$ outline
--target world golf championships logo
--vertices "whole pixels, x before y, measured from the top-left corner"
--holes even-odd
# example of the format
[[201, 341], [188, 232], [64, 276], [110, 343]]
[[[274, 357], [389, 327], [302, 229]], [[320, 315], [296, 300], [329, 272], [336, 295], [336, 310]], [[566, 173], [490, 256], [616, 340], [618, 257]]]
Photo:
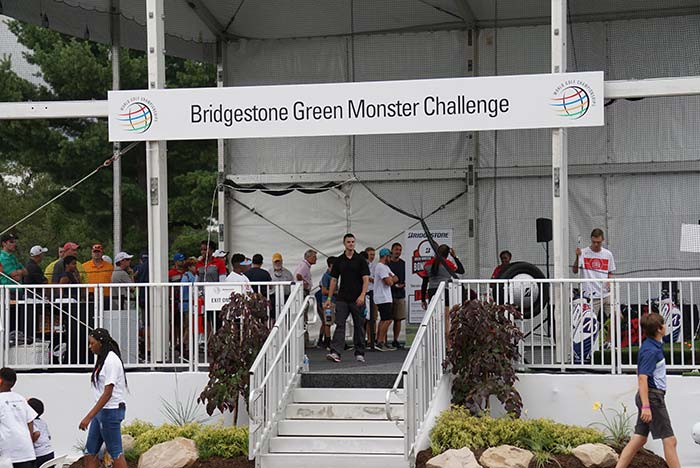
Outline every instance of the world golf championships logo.
[[554, 96], [550, 105], [559, 116], [566, 117], [573, 119], [580, 119], [587, 113], [594, 101], [591, 94], [592, 92], [588, 86], [577, 81], [577, 84], [569, 84], [561, 85], [555, 89]]
[[133, 97], [123, 104], [120, 108], [120, 112], [118, 118], [122, 129], [129, 132], [141, 134], [146, 132], [151, 126], [154, 120], [158, 120], [152, 102], [142, 97]]

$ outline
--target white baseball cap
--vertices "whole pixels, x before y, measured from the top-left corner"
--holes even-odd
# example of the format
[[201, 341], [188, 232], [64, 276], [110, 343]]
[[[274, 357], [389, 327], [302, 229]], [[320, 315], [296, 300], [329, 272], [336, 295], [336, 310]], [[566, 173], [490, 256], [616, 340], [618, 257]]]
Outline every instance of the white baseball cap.
[[221, 258], [225, 257], [228, 253], [228, 252], [218, 249], [214, 251], [212, 255], [214, 257]]
[[43, 247], [39, 245], [36, 245], [31, 248], [29, 252], [30, 256], [37, 256], [42, 254], [48, 252], [48, 248]]
[[117, 253], [114, 259], [115, 264], [116, 264], [122, 261], [122, 260], [134, 258], [132, 257], [134, 256], [127, 253], [122, 251], [122, 252]]

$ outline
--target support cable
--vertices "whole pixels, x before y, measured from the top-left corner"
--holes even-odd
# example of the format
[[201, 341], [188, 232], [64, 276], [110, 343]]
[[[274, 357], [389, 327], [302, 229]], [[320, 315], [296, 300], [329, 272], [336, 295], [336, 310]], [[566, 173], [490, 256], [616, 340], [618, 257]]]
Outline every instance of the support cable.
[[0, 232], [0, 235], [4, 234], [13, 229], [39, 212], [53, 203], [96, 174], [103, 169], [108, 167], [116, 160], [139, 144], [141, 142], [134, 142], [118, 152], [113, 154], [94, 170], [70, 186], [65, 189], [45, 203], [19, 220]]

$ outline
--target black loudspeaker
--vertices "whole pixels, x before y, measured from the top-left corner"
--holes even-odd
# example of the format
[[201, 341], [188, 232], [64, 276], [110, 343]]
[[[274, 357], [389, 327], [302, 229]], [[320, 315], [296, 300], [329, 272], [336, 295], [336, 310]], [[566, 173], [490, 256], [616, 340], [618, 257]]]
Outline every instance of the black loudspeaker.
[[537, 243], [549, 242], [552, 241], [553, 237], [552, 220], [548, 218], [536, 218]]

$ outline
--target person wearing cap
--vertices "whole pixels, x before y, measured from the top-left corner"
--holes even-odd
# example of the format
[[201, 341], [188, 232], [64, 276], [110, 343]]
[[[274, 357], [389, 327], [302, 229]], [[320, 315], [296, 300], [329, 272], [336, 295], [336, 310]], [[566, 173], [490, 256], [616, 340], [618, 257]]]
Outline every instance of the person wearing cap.
[[[284, 267], [283, 262], [283, 256], [279, 253], [274, 253], [271, 258], [273, 266], [269, 271], [272, 281], [279, 282], [294, 282], [294, 276], [291, 271]], [[284, 294], [289, 294], [290, 289], [286, 289]]]
[[[283, 256], [279, 253], [274, 253], [271, 258], [273, 266], [269, 271], [271, 277], [271, 281], [276, 282], [294, 282], [294, 276], [291, 271], [284, 267], [283, 262]], [[281, 288], [275, 287], [271, 287], [269, 301], [270, 299], [270, 318], [273, 325], [278, 311], [280, 311], [291, 293], [291, 286], [284, 286], [280, 289], [284, 292], [284, 299], [278, 304], [277, 302], [276, 291]]]
[[[64, 259], [69, 256], [77, 257], [79, 246], [77, 243], [71, 242], [66, 242], [63, 247], [64, 248], [63, 257], [57, 260], [54, 264], [50, 277], [46, 275], [52, 284], [58, 284], [62, 274], [65, 270]], [[87, 274], [82, 263], [78, 261], [76, 263], [77, 271], [81, 283], [87, 283]]]
[[[231, 262], [232, 268], [232, 272], [225, 278], [225, 282], [244, 283], [248, 284], [250, 282], [248, 278], [245, 274], [252, 264], [251, 260], [246, 259], [245, 254], [237, 253], [232, 256]], [[252, 288], [248, 285], [243, 289], [247, 292], [252, 292]]]
[[18, 238], [14, 234], [8, 233], [2, 235], [0, 238], [0, 243], [2, 247], [0, 251], [0, 263], [2, 263], [4, 270], [4, 275], [0, 275], [0, 284], [6, 285], [15, 284], [13, 282], [22, 283], [24, 277], [28, 272], [18, 260], [16, 256], [16, 250], [17, 246], [16, 242]]
[[[91, 251], [91, 259], [83, 265], [85, 271], [87, 276], [87, 282], [91, 284], [110, 283], [114, 269], [112, 263], [103, 260], [104, 250], [102, 244], [93, 244]], [[109, 297], [109, 288], [103, 288], [103, 297]], [[90, 288], [89, 293], [94, 295], [94, 288]]]
[[[216, 242], [203, 240], [200, 247], [201, 254], [201, 258], [196, 265], [198, 277], [198, 282], [217, 282], [224, 281], [227, 275], [226, 264], [222, 257], [225, 257], [226, 252], [220, 251], [216, 248]], [[217, 253], [217, 258], [212, 254]]]
[[184, 254], [180, 253], [175, 253], [173, 257], [173, 267], [169, 269], [168, 274], [168, 281], [177, 283], [181, 282], [182, 277], [185, 271], [184, 264], [186, 258]]
[[388, 248], [382, 248], [379, 252], [379, 260], [374, 270], [374, 298], [379, 314], [380, 320], [377, 335], [376, 349], [383, 351], [391, 350], [387, 346], [387, 338], [388, 330], [393, 321], [392, 306], [393, 302], [391, 288], [399, 279], [388, 266], [392, 253]]
[[[111, 277], [111, 283], [118, 283], [129, 284], [134, 283], [134, 273], [131, 267], [131, 260], [134, 256], [122, 251], [116, 254], [114, 260], [114, 270]], [[125, 305], [128, 294], [128, 288], [116, 287], [112, 292], [113, 308], [120, 309]]]
[[30, 257], [26, 265], [27, 275], [23, 278], [24, 284], [46, 284], [48, 281], [44, 273], [39, 265], [42, 261], [45, 253], [48, 252], [48, 248], [43, 247], [39, 245], [34, 245], [29, 252]]

